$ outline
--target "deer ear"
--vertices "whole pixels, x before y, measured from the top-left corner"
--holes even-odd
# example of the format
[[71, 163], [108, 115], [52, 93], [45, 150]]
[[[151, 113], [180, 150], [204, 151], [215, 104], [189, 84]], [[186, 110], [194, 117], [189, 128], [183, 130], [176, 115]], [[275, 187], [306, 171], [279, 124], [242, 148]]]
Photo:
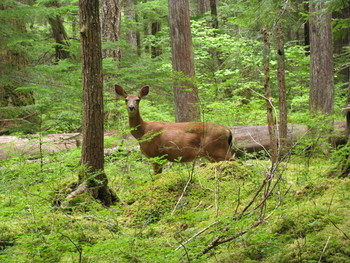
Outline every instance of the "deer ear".
[[127, 94], [122, 87], [116, 84], [115, 83], [115, 88], [116, 94], [125, 98], [127, 95]]
[[145, 96], [149, 93], [149, 86], [147, 85], [145, 86], [143, 86], [140, 91], [140, 94], [139, 94], [141, 98]]

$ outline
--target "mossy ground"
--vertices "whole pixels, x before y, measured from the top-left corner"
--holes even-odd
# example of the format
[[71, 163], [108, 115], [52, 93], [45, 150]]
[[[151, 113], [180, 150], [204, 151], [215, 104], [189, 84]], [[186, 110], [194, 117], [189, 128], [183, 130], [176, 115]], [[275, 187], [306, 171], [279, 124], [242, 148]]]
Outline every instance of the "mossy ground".
[[[66, 187], [77, 180], [79, 156], [79, 149], [45, 157], [44, 162], [28, 161], [25, 157], [3, 161], [1, 170], [0, 199], [0, 262], [180, 262], [184, 261], [199, 262], [350, 262], [350, 178], [330, 178], [324, 176], [333, 164], [330, 158], [316, 158], [309, 161], [293, 156], [286, 171], [282, 171], [283, 163], [276, 174], [283, 173], [273, 193], [268, 200], [262, 213], [267, 214], [273, 212], [267, 221], [230, 242], [220, 245], [208, 253], [197, 258], [216, 236], [230, 237], [250, 227], [261, 215], [260, 209], [246, 213], [237, 220], [237, 216], [252, 198], [264, 179], [270, 165], [268, 161], [253, 160], [226, 162], [197, 167], [176, 164], [167, 168], [163, 174], [153, 177], [151, 167], [138, 151], [107, 156], [105, 169], [111, 188], [115, 189], [121, 202], [107, 209], [87, 195], [81, 196], [70, 203], [69, 208], [62, 209], [55, 206], [55, 201]], [[255, 204], [263, 197], [259, 195]], [[275, 209], [278, 202], [282, 203]]]

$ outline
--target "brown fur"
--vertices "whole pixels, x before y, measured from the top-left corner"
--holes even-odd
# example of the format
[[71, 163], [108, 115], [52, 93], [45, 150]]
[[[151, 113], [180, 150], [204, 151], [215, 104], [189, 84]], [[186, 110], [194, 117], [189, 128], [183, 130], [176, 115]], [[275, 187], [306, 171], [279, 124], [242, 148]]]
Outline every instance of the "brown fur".
[[[143, 87], [138, 95], [129, 95], [119, 85], [115, 85], [115, 89], [117, 94], [125, 98], [127, 108], [129, 116], [129, 123], [132, 134], [139, 142], [142, 153], [149, 158], [158, 157], [173, 162], [188, 162], [192, 161], [198, 157], [204, 157], [213, 162], [227, 160], [232, 158], [231, 149], [231, 144], [232, 136], [230, 130], [224, 126], [211, 123], [195, 122], [182, 122], [178, 123], [160, 122], [146, 122], [142, 120], [139, 110], [139, 103], [142, 98], [148, 94], [149, 89], [148, 85]], [[153, 163], [155, 173], [162, 173], [162, 166], [159, 164]]]

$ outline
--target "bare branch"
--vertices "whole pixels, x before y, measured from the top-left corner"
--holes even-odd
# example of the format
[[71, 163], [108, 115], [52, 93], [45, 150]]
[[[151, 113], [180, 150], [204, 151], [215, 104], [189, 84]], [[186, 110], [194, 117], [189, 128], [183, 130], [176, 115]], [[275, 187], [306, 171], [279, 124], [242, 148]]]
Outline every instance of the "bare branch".
[[216, 221], [214, 222], [201, 230], [194, 235], [190, 238], [184, 242], [179, 245], [181, 246], [179, 246], [174, 250], [176, 251], [180, 249], [182, 247], [188, 243], [196, 237], [198, 236], [213, 226], [221, 222], [218, 221]]

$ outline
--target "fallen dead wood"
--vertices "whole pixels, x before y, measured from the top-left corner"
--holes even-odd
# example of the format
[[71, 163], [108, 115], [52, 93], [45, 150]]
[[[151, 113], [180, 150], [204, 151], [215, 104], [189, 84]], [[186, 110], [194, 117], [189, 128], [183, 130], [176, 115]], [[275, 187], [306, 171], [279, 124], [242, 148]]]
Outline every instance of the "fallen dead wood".
[[[263, 150], [268, 150], [270, 147], [270, 140], [267, 126], [234, 126], [230, 128], [233, 133], [235, 141], [238, 147], [244, 150], [249, 153], [256, 152]], [[288, 131], [287, 135], [288, 139], [288, 142], [292, 143], [296, 142], [299, 137], [307, 133], [310, 129], [305, 125], [296, 124], [288, 125]], [[337, 134], [335, 139], [336, 143], [342, 141], [346, 135], [346, 122], [337, 122], [333, 125]]]
[[[79, 146], [81, 142], [81, 135], [77, 133], [69, 133], [65, 134], [54, 134], [43, 137], [42, 138], [33, 136], [25, 138], [14, 136], [0, 136], [0, 159], [18, 156], [27, 156], [32, 157], [37, 156], [41, 153], [48, 154], [71, 149]], [[265, 149], [268, 150], [270, 143], [267, 126], [234, 126], [229, 128], [233, 131], [235, 141], [237, 146], [248, 152], [257, 152]], [[288, 140], [292, 142], [296, 141], [298, 137], [306, 133], [309, 129], [304, 125], [294, 124], [288, 126]], [[129, 136], [122, 135], [117, 131], [110, 131], [105, 133], [105, 137], [115, 136], [117, 141], [112, 145], [116, 146], [120, 145], [122, 140], [134, 140], [131, 135]], [[335, 130], [339, 132], [338, 140], [345, 136], [346, 132], [346, 122], [337, 122], [335, 125]]]

